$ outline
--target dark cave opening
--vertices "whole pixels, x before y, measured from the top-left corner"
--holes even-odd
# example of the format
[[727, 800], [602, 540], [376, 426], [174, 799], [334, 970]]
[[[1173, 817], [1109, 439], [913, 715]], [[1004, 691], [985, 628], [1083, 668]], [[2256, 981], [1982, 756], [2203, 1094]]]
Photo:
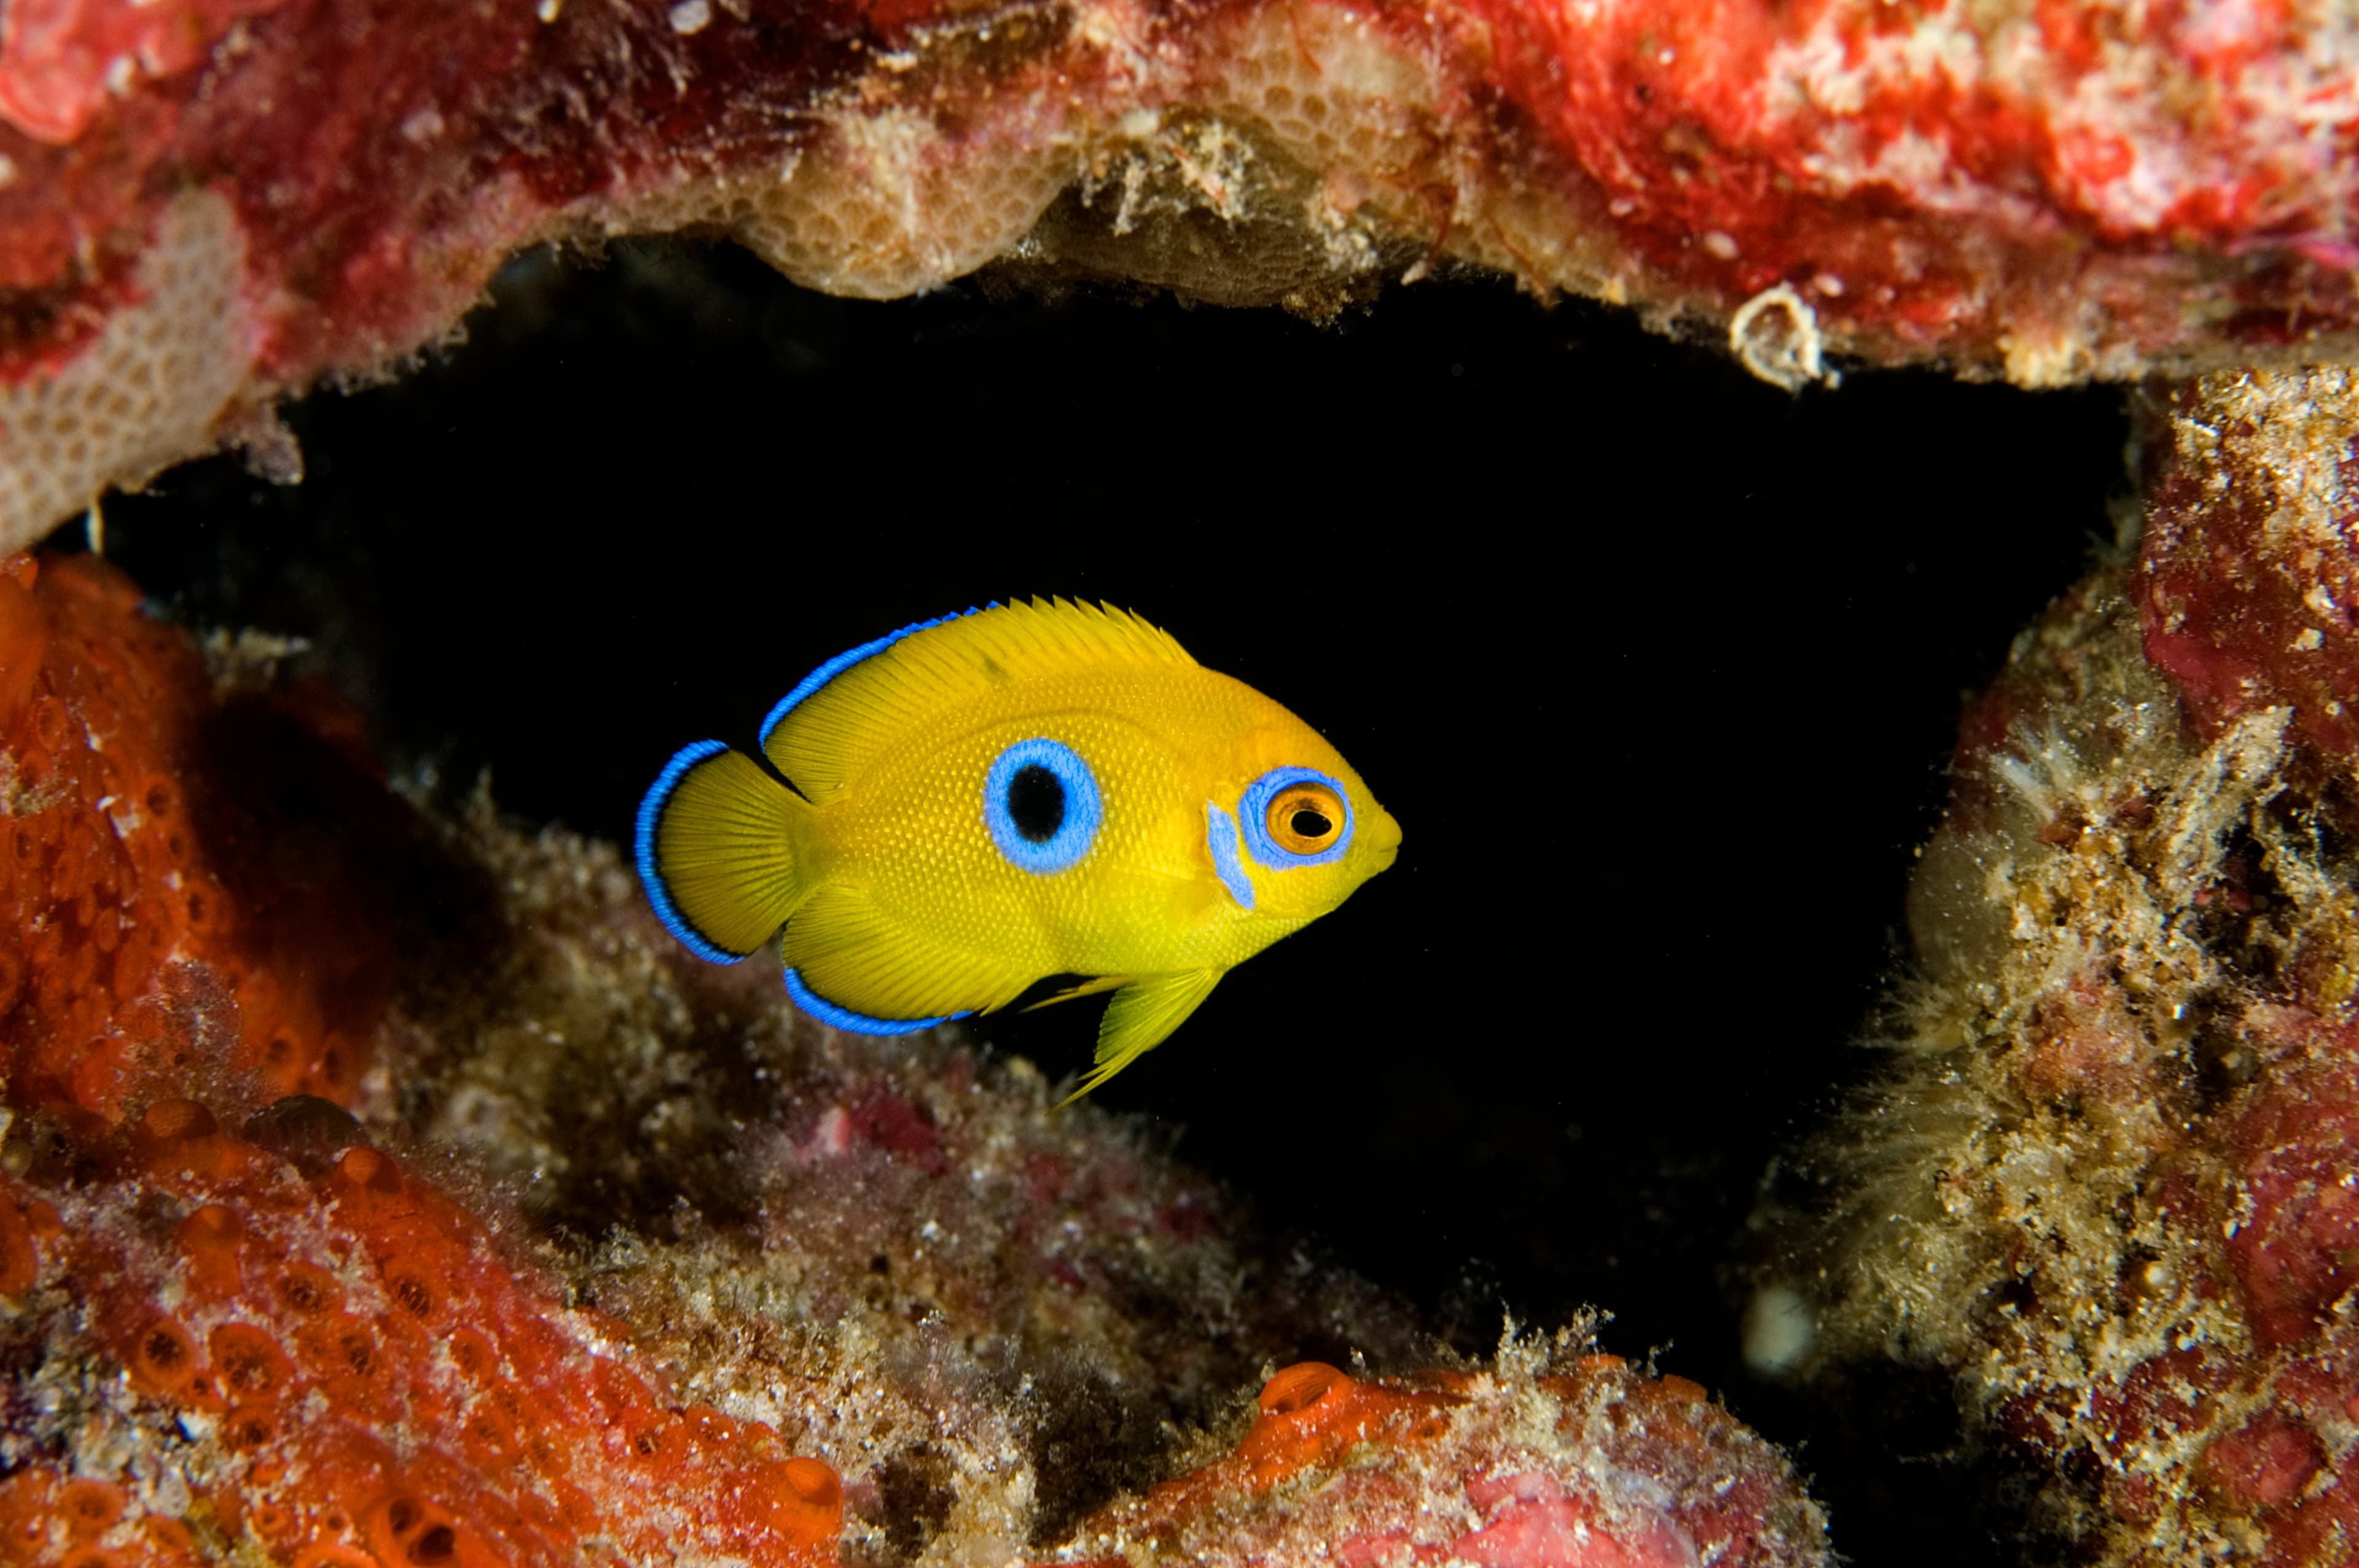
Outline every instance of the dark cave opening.
[[[1894, 373], [1789, 397], [1710, 351], [1650, 336], [1622, 314], [1464, 280], [1398, 289], [1327, 327], [1112, 290], [1048, 296], [966, 285], [897, 304], [848, 303], [795, 289], [734, 249], [636, 242], [590, 267], [534, 255], [512, 265], [469, 338], [393, 384], [292, 406], [309, 477], [282, 490], [219, 458], [108, 503], [109, 549], [175, 617], [297, 634], [367, 710], [385, 757], [464, 787], [486, 768], [504, 809], [625, 842], [640, 793], [674, 749], [706, 735], [745, 744], [776, 697], [826, 657], [910, 622], [1013, 595], [1067, 594], [1129, 606], [1325, 730], [1405, 826], [1401, 861], [1342, 910], [1228, 976], [1193, 1021], [1098, 1097], [1172, 1130], [1181, 1153], [1250, 1195], [1270, 1224], [1418, 1298], [1473, 1351], [1488, 1348], [1504, 1312], [1545, 1326], [1592, 1303], [1613, 1313], [1606, 1346], [1699, 1379], [1801, 1460], [1856, 1561], [1983, 1562], [1993, 1541], [1923, 1412], [1905, 1422], [1925, 1452], [1897, 1453], [1889, 1431], [1746, 1376], [1729, 1267], [1763, 1171], [1873, 1060], [1852, 1041], [1906, 948], [1897, 926], [1910, 856], [1938, 815], [1960, 693], [1989, 678], [2017, 632], [2110, 535], [2128, 420], [2117, 390], [2037, 395]], [[1058, 1076], [1086, 1065], [1098, 1002], [986, 1019], [975, 1032]]]

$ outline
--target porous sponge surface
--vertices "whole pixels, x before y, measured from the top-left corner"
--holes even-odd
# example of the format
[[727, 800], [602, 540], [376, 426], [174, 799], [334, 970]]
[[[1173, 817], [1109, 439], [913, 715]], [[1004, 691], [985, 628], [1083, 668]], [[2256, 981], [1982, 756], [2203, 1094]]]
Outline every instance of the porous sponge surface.
[[[341, 765], [298, 716], [301, 699], [237, 694], [215, 706], [215, 674], [234, 687], [235, 666], [227, 651], [213, 671], [182, 634], [141, 617], [128, 581], [81, 557], [42, 567], [18, 556], [0, 577], [0, 913], [14, 935], [0, 950], [0, 1061], [6, 1065], [9, 1103], [97, 1131], [116, 1128], [188, 1080], [193, 1056], [243, 1079], [241, 1104], [299, 1092], [346, 1102], [367, 1069], [392, 971], [386, 943], [354, 909], [369, 877], [301, 803], [230, 797], [212, 786], [219, 762], [291, 753], [300, 774], [333, 792]], [[298, 946], [312, 956], [300, 967], [282, 961]]]
[[250, 358], [240, 325], [245, 243], [230, 204], [217, 196], [193, 192], [163, 210], [121, 302], [114, 303], [88, 341], [0, 376], [0, 550], [28, 544], [44, 527], [91, 503], [112, 485], [131, 484], [218, 441], [215, 424], [247, 382]]

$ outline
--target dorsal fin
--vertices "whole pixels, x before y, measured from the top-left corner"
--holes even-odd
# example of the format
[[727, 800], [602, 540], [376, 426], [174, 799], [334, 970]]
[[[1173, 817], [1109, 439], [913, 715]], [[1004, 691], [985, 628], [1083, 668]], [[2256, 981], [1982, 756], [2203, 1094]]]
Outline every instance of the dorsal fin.
[[828, 661], [780, 701], [765, 722], [761, 743], [767, 757], [802, 795], [817, 804], [834, 792], [872, 755], [933, 715], [962, 705], [1014, 678], [1029, 678], [1114, 664], [1192, 665], [1195, 662], [1171, 636], [1124, 611], [1059, 600], [999, 605], [913, 625]]

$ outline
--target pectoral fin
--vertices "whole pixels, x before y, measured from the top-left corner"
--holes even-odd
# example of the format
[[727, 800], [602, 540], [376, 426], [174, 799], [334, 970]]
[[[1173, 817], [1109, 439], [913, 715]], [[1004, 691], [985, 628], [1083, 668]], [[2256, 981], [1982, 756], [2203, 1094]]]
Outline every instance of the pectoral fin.
[[1096, 1089], [1146, 1052], [1163, 1041], [1197, 1009], [1225, 972], [1225, 968], [1210, 968], [1147, 977], [1116, 990], [1102, 1021], [1093, 1069], [1064, 1104]]

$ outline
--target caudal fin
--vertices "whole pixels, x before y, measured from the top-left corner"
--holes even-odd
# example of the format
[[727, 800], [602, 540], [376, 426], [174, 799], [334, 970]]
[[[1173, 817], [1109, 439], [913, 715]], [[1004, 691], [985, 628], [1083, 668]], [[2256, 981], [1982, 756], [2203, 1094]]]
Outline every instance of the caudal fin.
[[809, 893], [797, 867], [799, 816], [811, 808], [750, 759], [710, 740], [686, 747], [671, 759], [641, 803], [636, 818], [636, 850], [637, 867], [652, 904], [667, 927], [697, 956], [714, 962], [735, 963], [766, 944]]

